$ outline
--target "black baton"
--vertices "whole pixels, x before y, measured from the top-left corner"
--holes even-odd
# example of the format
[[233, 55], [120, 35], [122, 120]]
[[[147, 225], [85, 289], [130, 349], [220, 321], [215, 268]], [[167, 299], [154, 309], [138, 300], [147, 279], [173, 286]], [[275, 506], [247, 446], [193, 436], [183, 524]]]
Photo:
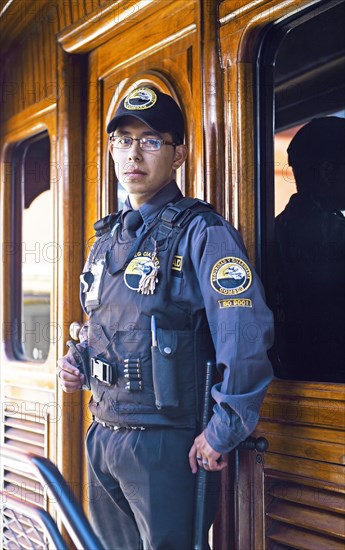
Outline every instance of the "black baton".
[[[205, 550], [206, 546], [204, 544], [204, 527], [206, 506], [207, 480], [208, 472], [203, 468], [198, 468], [196, 484], [194, 517], [193, 534], [193, 550]], [[212, 410], [212, 403], [211, 392], [214, 366], [213, 362], [209, 361], [207, 362], [206, 373], [205, 388], [202, 413], [202, 421], [201, 425], [202, 431], [206, 428], [210, 418]]]
[[80, 351], [76, 345], [71, 339], [65, 343], [69, 348], [80, 372], [84, 375], [84, 384], [82, 385], [82, 389], [91, 390], [90, 381], [90, 371], [88, 354], [85, 349]]

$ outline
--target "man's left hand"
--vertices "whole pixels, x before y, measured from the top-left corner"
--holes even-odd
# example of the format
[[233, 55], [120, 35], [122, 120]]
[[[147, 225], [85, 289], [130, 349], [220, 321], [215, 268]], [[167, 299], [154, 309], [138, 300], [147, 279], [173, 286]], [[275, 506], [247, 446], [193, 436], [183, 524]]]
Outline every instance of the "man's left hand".
[[198, 471], [198, 466], [203, 468], [208, 471], [221, 471], [227, 466], [226, 462], [221, 462], [221, 453], [217, 452], [210, 446], [205, 437], [204, 432], [202, 432], [199, 436], [195, 438], [194, 443], [189, 453], [189, 460], [192, 472], [195, 473]]

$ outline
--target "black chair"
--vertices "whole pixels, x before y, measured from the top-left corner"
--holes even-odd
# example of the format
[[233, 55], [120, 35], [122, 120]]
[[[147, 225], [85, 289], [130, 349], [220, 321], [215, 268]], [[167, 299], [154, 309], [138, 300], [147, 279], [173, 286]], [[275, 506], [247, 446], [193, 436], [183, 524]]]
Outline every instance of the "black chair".
[[[100, 542], [94, 533], [87, 519], [81, 506], [72, 496], [72, 491], [55, 465], [48, 459], [34, 454], [22, 452], [5, 445], [0, 447], [1, 463], [3, 468], [8, 468], [34, 478], [38, 480], [54, 504], [58, 516], [77, 549], [84, 550], [104, 550]], [[48, 550], [68, 550], [68, 546], [62, 537], [55, 521], [48, 511], [26, 498], [16, 496], [10, 491], [5, 489], [1, 491], [3, 534], [3, 550], [17, 549]]]

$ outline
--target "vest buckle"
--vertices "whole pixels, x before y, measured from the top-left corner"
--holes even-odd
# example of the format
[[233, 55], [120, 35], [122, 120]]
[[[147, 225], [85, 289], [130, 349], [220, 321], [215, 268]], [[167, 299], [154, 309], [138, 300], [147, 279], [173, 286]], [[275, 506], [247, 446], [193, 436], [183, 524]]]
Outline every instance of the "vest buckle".
[[98, 358], [91, 358], [91, 376], [97, 379], [105, 384], [110, 386], [114, 383], [113, 380], [113, 370], [112, 365], [108, 363], [102, 359]]

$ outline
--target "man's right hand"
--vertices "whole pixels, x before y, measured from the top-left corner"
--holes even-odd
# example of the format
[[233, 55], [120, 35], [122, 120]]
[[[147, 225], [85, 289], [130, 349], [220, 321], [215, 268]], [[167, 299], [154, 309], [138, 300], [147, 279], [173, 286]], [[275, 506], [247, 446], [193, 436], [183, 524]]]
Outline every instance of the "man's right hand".
[[81, 390], [82, 386], [84, 382], [84, 377], [77, 367], [72, 363], [73, 359], [69, 353], [58, 360], [57, 365], [57, 375], [60, 386], [66, 393], [71, 393], [76, 391]]

